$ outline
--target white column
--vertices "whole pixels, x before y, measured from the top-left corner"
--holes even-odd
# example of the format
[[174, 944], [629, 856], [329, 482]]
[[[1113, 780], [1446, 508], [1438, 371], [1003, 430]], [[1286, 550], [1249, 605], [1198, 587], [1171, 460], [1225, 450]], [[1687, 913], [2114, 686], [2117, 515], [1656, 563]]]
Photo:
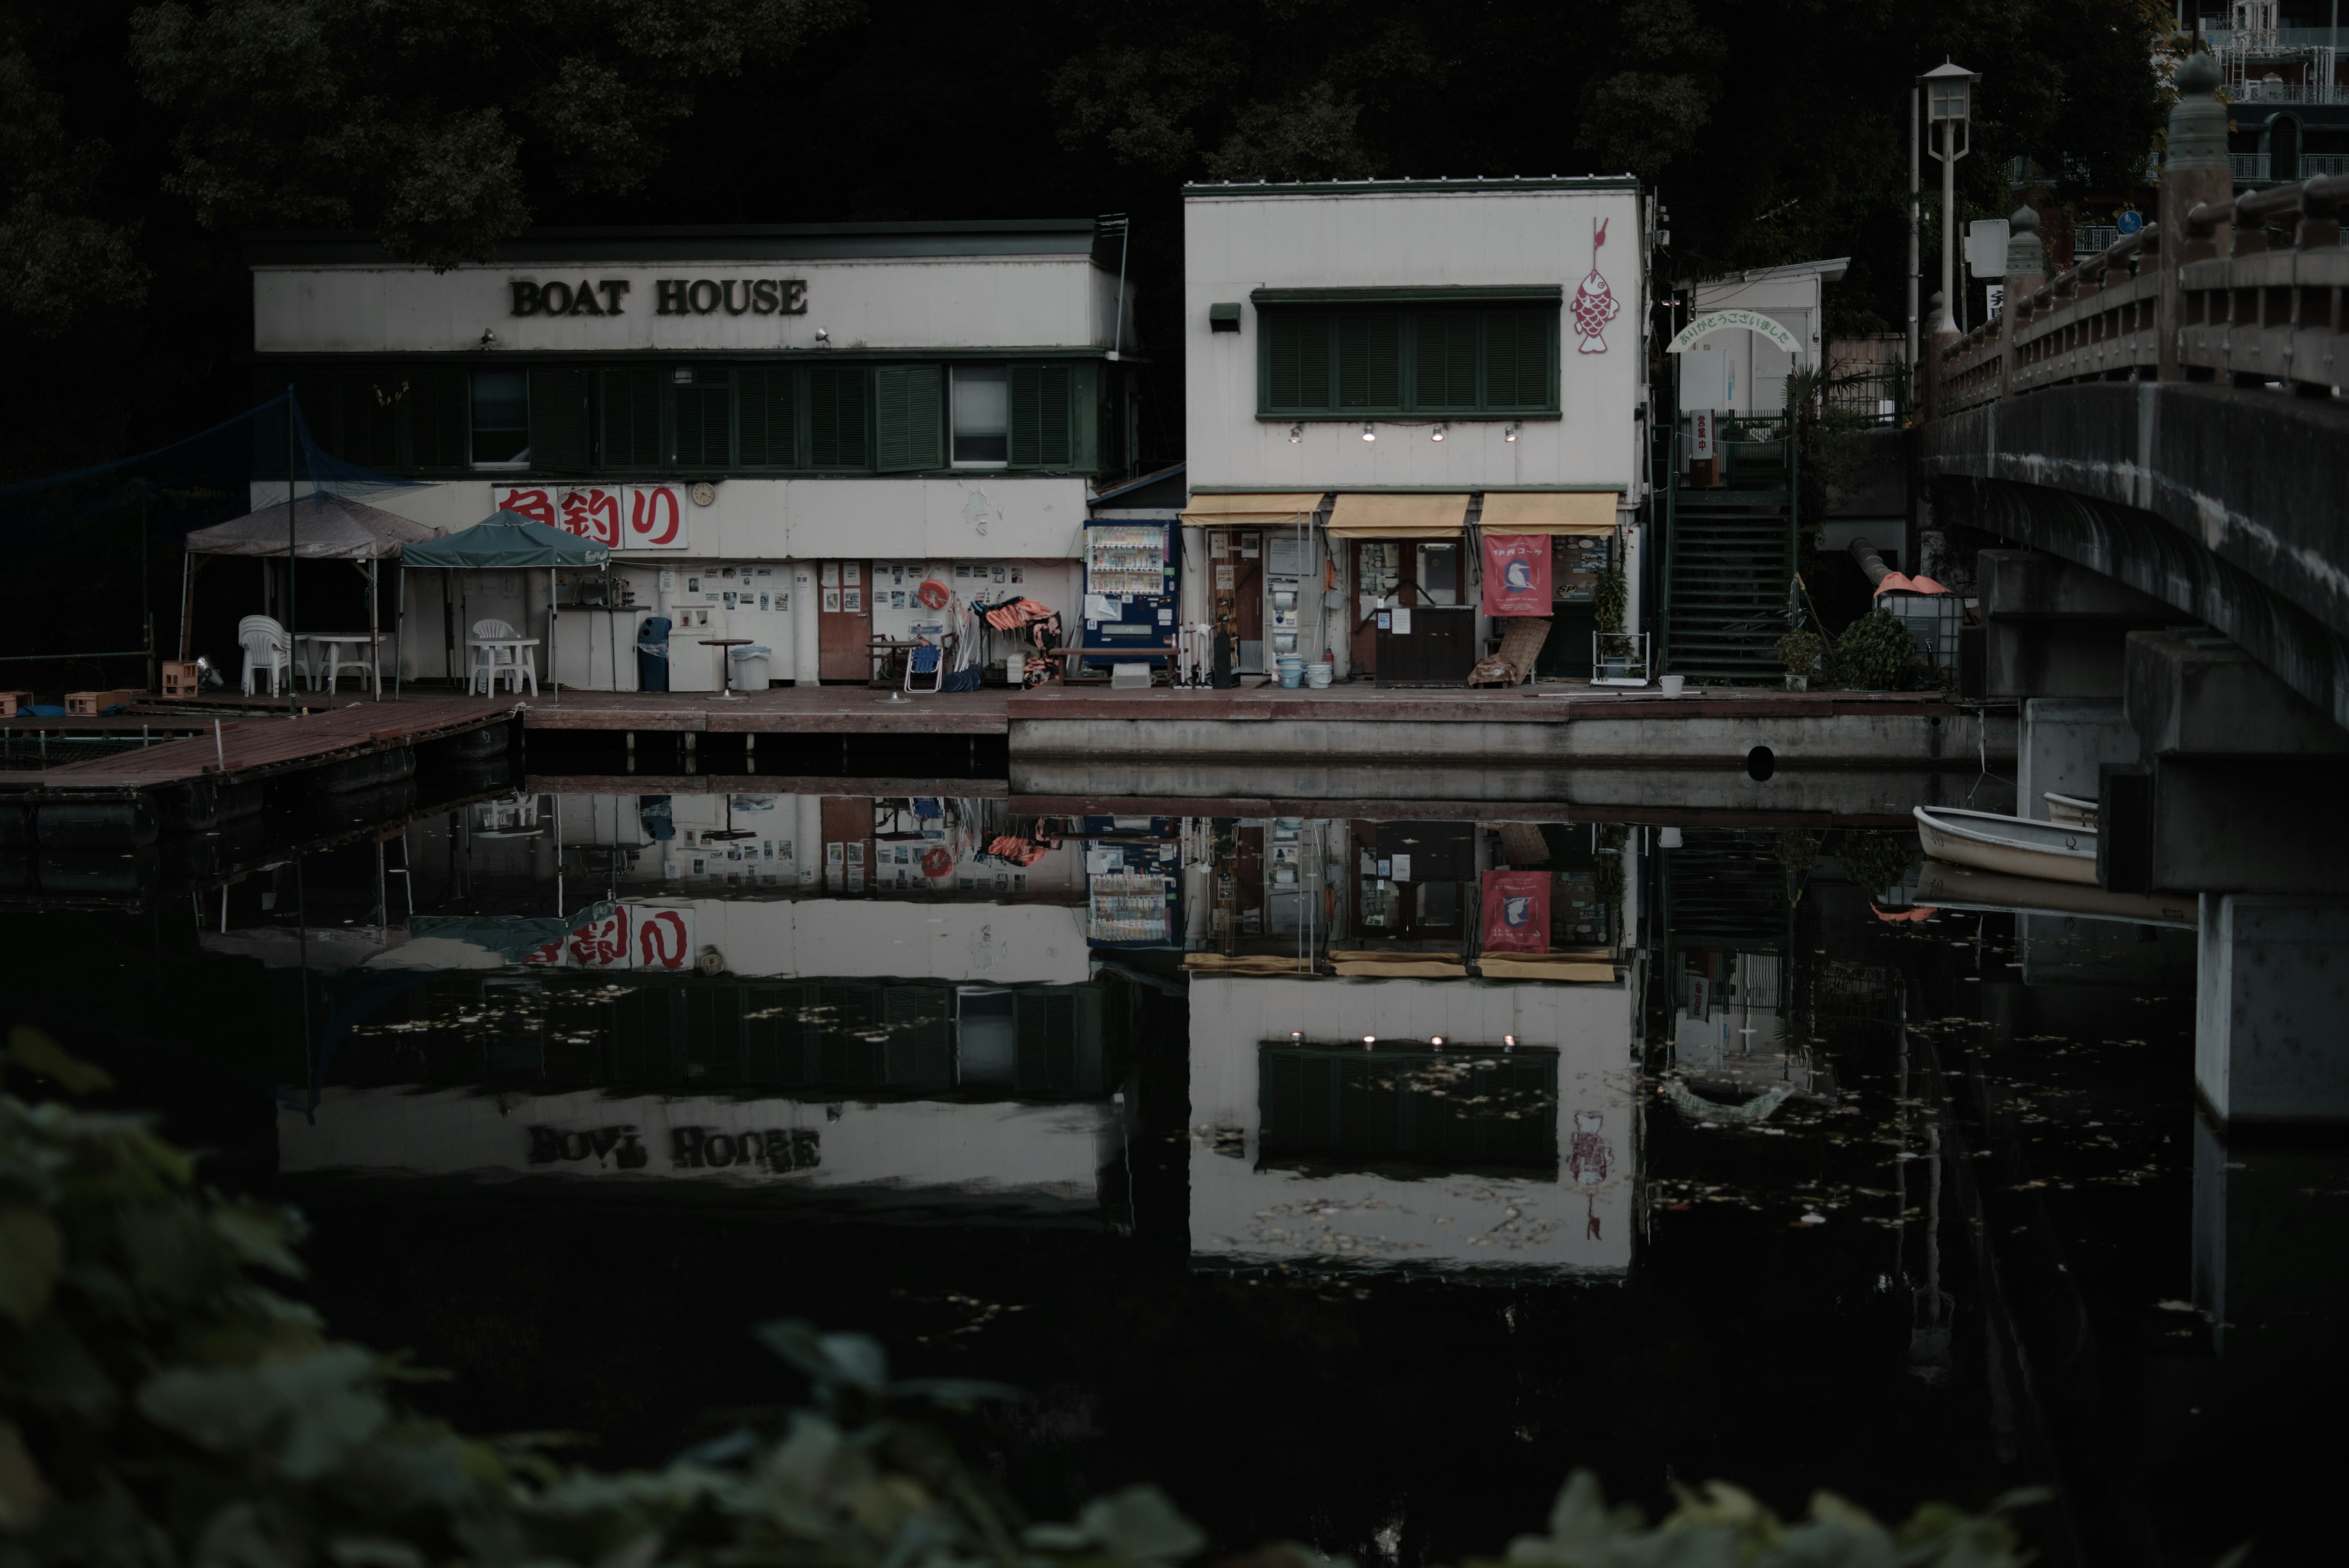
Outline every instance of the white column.
[[820, 680], [820, 609], [817, 563], [794, 561], [789, 567], [792, 574], [792, 678], [794, 685], [816, 686]]
[[821, 797], [810, 794], [792, 797], [795, 824], [793, 847], [795, 868], [799, 882], [804, 886], [820, 882], [823, 863], [823, 845], [822, 840]]

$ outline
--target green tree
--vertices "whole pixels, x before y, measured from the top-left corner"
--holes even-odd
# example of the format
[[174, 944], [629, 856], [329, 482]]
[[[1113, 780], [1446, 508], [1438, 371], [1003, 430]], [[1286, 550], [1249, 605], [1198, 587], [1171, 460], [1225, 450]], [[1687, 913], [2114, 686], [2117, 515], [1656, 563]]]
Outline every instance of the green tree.
[[394, 254], [442, 266], [487, 257], [531, 221], [534, 190], [613, 196], [639, 190], [663, 161], [666, 131], [692, 114], [704, 86], [781, 62], [812, 34], [836, 26], [852, 14], [853, 0], [437, 0], [424, 6], [388, 6], [367, 0], [165, 0], [132, 16], [129, 57], [142, 90], [175, 121], [166, 187], [188, 199], [200, 223], [219, 229], [257, 224], [369, 228]]

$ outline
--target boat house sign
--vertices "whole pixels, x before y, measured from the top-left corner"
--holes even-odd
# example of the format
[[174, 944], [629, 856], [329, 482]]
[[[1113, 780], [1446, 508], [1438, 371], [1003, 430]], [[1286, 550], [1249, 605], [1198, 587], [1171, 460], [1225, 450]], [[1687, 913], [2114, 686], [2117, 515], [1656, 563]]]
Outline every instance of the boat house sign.
[[[660, 278], [654, 280], [655, 314], [664, 316], [710, 315], [801, 315], [806, 313], [806, 284], [802, 278]], [[509, 278], [510, 315], [519, 317], [537, 316], [616, 316], [624, 314], [632, 282], [624, 278], [581, 279], [576, 282]]]

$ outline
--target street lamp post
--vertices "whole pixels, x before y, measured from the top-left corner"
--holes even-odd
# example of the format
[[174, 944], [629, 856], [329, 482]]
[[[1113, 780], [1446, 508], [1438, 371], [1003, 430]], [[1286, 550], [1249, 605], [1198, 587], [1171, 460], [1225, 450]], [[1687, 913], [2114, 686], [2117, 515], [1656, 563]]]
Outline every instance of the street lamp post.
[[1924, 91], [1924, 112], [1938, 133], [1932, 157], [1940, 160], [1940, 309], [1933, 325], [1933, 346], [1924, 360], [1924, 394], [1929, 404], [1938, 407], [1938, 383], [1940, 379], [1940, 353], [1958, 334], [1951, 306], [1957, 299], [1957, 161], [1973, 150], [1973, 119], [1970, 113], [1975, 73], [1945, 59], [1916, 80]]
[[1943, 303], [1940, 320], [1934, 328], [1935, 339], [1955, 335], [1951, 308], [1955, 298], [1955, 162], [1971, 152], [1970, 90], [1979, 75], [1945, 60], [1945, 64], [1924, 74], [1920, 79], [1926, 100], [1926, 114], [1939, 136], [1932, 155], [1941, 162], [1942, 204], [1940, 293]]

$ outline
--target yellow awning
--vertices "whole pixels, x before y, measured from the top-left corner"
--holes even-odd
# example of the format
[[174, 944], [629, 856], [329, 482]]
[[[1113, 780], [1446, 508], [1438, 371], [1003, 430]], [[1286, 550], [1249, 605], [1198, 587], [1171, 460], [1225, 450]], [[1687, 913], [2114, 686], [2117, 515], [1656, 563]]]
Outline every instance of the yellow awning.
[[1386, 493], [1340, 493], [1337, 498], [1327, 531], [1331, 538], [1376, 538], [1437, 537], [1459, 534], [1464, 528], [1467, 493], [1446, 494]]
[[1212, 494], [1194, 495], [1180, 519], [1185, 526], [1206, 527], [1292, 526], [1319, 508], [1321, 492], [1307, 493]]
[[1611, 492], [1549, 492], [1546, 493], [1486, 493], [1479, 525], [1485, 533], [1507, 535], [1611, 535], [1616, 526], [1618, 495]]

